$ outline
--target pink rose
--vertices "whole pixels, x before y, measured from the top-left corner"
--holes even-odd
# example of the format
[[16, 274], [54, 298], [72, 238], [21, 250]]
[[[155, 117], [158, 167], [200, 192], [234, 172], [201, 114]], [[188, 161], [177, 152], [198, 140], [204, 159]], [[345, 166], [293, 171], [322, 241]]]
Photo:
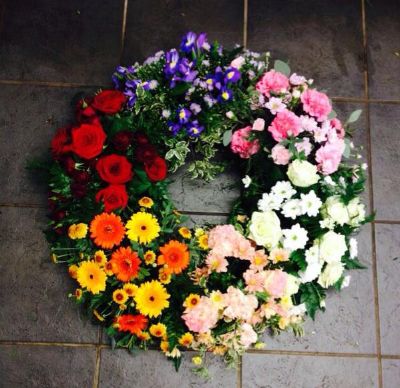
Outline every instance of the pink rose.
[[265, 127], [265, 120], [261, 118], [258, 118], [254, 121], [252, 129], [255, 131], [263, 131]]
[[265, 271], [267, 277], [265, 283], [265, 289], [271, 297], [275, 298], [279, 298], [283, 296], [286, 288], [287, 281], [288, 275], [281, 270], [271, 270], [269, 271]]
[[303, 110], [313, 116], [317, 118], [318, 121], [322, 121], [326, 120], [328, 116], [332, 109], [331, 104], [326, 94], [319, 92], [314, 89], [308, 89], [301, 94], [301, 100], [303, 104]]
[[240, 129], [233, 133], [231, 141], [231, 150], [235, 153], [239, 154], [240, 157], [246, 159], [250, 158], [250, 156], [258, 152], [260, 147], [258, 140], [251, 141], [247, 140], [251, 132], [252, 128], [251, 126], [247, 126], [247, 127]]
[[283, 146], [279, 144], [277, 144], [272, 148], [271, 153], [274, 163], [280, 165], [286, 165], [289, 163], [291, 155], [288, 149], [287, 149]]
[[256, 85], [256, 89], [261, 93], [269, 97], [271, 92], [278, 93], [286, 92], [289, 87], [289, 81], [287, 77], [283, 74], [274, 70], [270, 70], [263, 75]]
[[287, 138], [289, 135], [296, 136], [300, 133], [301, 129], [301, 122], [298, 116], [288, 110], [283, 111], [278, 113], [268, 128], [268, 130], [272, 135], [275, 141], [280, 141]]
[[325, 175], [329, 175], [337, 171], [339, 165], [345, 148], [344, 139], [337, 139], [336, 141], [331, 143], [327, 143], [323, 146], [318, 149], [316, 153], [316, 160], [319, 164], [318, 165], [319, 170]]
[[258, 337], [252, 326], [248, 323], [243, 323], [240, 328], [240, 343], [246, 348], [250, 347], [253, 343], [257, 342]]

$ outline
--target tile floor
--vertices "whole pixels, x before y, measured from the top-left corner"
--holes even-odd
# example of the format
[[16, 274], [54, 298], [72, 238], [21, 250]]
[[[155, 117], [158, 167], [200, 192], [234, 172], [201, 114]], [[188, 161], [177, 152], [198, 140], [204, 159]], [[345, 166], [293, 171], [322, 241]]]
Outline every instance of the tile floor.
[[[396, 388], [400, 386], [400, 307], [399, 296], [400, 252], [400, 152], [400, 8], [398, 0], [217, 0], [102, 0], [71, 0], [64, 2], [49, 0], [4, 0], [0, 5], [0, 158], [1, 165], [0, 191], [0, 388], [31, 387], [183, 387], [259, 388], [263, 387]], [[72, 119], [70, 100], [74, 95], [108, 85], [112, 70], [119, 63], [129, 64], [157, 50], [174, 46], [181, 34], [189, 29], [207, 31], [212, 39], [218, 39], [228, 45], [239, 43], [255, 50], [270, 50], [273, 56], [288, 61], [294, 71], [314, 77], [316, 84], [333, 96], [336, 111], [344, 114], [361, 107], [364, 111], [356, 141], [363, 145], [370, 168], [366, 200], [370, 209], [377, 209], [377, 220], [361, 233], [361, 258], [368, 270], [354, 272], [352, 285], [339, 295], [332, 293], [328, 299], [328, 312], [319, 315], [316, 322], [306, 322], [306, 337], [296, 339], [286, 334], [278, 338], [266, 337], [266, 351], [248, 351], [238, 370], [225, 370], [219, 361], [209, 358], [213, 380], [203, 382], [191, 374], [189, 363], [184, 362], [180, 375], [155, 351], [133, 357], [123, 351], [111, 352], [99, 329], [88, 321], [64, 295], [72, 288], [69, 280], [50, 263], [46, 244], [40, 230], [45, 224], [46, 189], [24, 170], [26, 158], [39, 155], [45, 150], [54, 129]], [[220, 221], [236, 194], [229, 186], [235, 174], [225, 174], [212, 185], [191, 181], [177, 173], [171, 189], [182, 209], [192, 213], [192, 221]]]

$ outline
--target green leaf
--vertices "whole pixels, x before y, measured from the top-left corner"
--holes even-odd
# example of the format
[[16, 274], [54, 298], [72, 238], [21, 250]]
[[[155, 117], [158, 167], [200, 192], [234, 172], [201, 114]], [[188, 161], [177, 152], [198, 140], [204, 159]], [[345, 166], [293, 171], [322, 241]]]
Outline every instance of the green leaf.
[[328, 119], [332, 119], [336, 117], [337, 117], [337, 115], [336, 111], [332, 110], [328, 116]]
[[223, 137], [223, 144], [224, 146], [228, 146], [230, 144], [232, 136], [232, 130], [228, 130], [224, 132]]
[[350, 141], [347, 137], [344, 141], [345, 143], [345, 148], [343, 154], [343, 155], [345, 158], [349, 158], [351, 153]]
[[347, 123], [353, 123], [357, 121], [359, 119], [362, 112], [362, 110], [360, 109], [356, 109], [358, 110], [353, 111], [350, 115], [347, 121]]
[[285, 74], [283, 75], [289, 76], [290, 74], [290, 68], [287, 63], [284, 62], [280, 60], [275, 60], [274, 65], [274, 69], [279, 72]]
[[345, 268], [348, 269], [366, 269], [367, 267], [361, 263], [358, 259], [350, 259], [350, 258], [346, 256], [342, 258], [342, 262], [345, 264]]
[[256, 292], [256, 294], [257, 298], [264, 302], [267, 302], [269, 296], [267, 292], [263, 291], [264, 292]]

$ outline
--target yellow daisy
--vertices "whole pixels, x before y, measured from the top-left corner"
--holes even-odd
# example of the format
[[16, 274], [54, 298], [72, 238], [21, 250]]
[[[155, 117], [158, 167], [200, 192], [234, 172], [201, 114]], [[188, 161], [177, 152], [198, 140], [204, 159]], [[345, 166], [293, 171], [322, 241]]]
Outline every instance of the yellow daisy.
[[124, 283], [123, 289], [129, 297], [134, 297], [138, 288], [138, 286], [134, 284], [130, 283], [126, 283], [125, 285]]
[[81, 239], [86, 237], [88, 230], [88, 225], [83, 223], [77, 223], [79, 224], [74, 224], [70, 225], [68, 231], [68, 235], [71, 239], [75, 240], [76, 239]]
[[151, 198], [144, 196], [146, 197], [142, 197], [138, 202], [139, 206], [140, 206], [147, 208], [151, 208], [154, 204], [153, 200]]
[[156, 258], [156, 253], [150, 250], [144, 253], [144, 260], [146, 265], [151, 265], [155, 262]]
[[180, 235], [184, 238], [188, 239], [191, 238], [192, 234], [189, 228], [185, 227], [180, 227], [178, 231]]
[[167, 271], [163, 268], [162, 267], [159, 271], [159, 275], [158, 277], [161, 283], [164, 284], [169, 284], [171, 281], [171, 276], [170, 272]]
[[125, 290], [121, 289], [118, 289], [114, 291], [112, 297], [113, 295], [113, 301], [118, 304], [123, 305], [128, 299], [128, 295]]
[[189, 347], [193, 341], [194, 338], [192, 334], [188, 332], [181, 336], [179, 340], [179, 344], [186, 347]]
[[103, 250], [99, 250], [95, 252], [94, 257], [94, 261], [102, 267], [106, 264], [107, 260], [107, 258]]
[[153, 324], [150, 328], [149, 330], [151, 335], [155, 336], [153, 337], [157, 337], [164, 338], [167, 332], [167, 328], [164, 324], [160, 323], [156, 324]]
[[168, 352], [169, 348], [169, 344], [167, 340], [163, 340], [163, 342], [162, 340], [160, 344], [160, 348], [164, 353], [167, 352]]
[[195, 231], [195, 236], [198, 237], [199, 237], [205, 234], [205, 232], [203, 228], [196, 228]]
[[126, 234], [130, 240], [144, 244], [148, 243], [155, 239], [155, 238], [159, 236], [160, 228], [157, 218], [151, 214], [144, 212], [139, 212], [132, 215], [130, 219], [126, 225], [127, 230]]
[[77, 272], [79, 267], [77, 265], [73, 264], [74, 265], [69, 266], [68, 271], [70, 277], [74, 279], [78, 278], [77, 277]]
[[184, 307], [188, 308], [192, 308], [196, 306], [199, 302], [200, 300], [200, 296], [197, 294], [190, 294], [185, 300], [183, 304]]
[[82, 262], [77, 271], [77, 280], [82, 288], [86, 288], [86, 289], [94, 294], [98, 294], [100, 291], [104, 291], [106, 288], [106, 274], [100, 267], [97, 263], [90, 261]]
[[138, 289], [134, 297], [135, 302], [137, 310], [142, 314], [151, 317], [156, 317], [160, 315], [163, 309], [169, 307], [169, 303], [168, 300], [170, 296], [165, 288], [159, 281], [154, 280], [152, 281], [143, 283]]
[[137, 334], [137, 338], [142, 341], [148, 341], [150, 338], [150, 336], [148, 332], [142, 331], [141, 332]]
[[206, 234], [202, 234], [204, 235], [199, 236], [197, 241], [200, 248], [206, 250], [209, 248], [208, 245], [208, 235]]

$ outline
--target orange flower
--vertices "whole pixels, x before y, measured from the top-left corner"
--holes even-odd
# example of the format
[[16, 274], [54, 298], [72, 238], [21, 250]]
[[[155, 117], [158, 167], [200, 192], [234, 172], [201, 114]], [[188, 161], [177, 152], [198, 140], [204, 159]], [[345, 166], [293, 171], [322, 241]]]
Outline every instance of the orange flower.
[[139, 270], [140, 260], [136, 252], [132, 251], [131, 247], [121, 247], [113, 253], [110, 261], [112, 264], [112, 269], [118, 280], [125, 282], [129, 282], [133, 278], [137, 277]]
[[148, 319], [143, 315], [139, 314], [135, 315], [130, 314], [126, 314], [118, 317], [117, 318], [117, 326], [119, 331], [127, 331], [135, 335], [141, 335], [142, 331], [146, 328], [148, 321]]
[[186, 244], [179, 242], [175, 240], [172, 240], [160, 248], [161, 254], [158, 258], [158, 265], [166, 265], [166, 270], [170, 273], [180, 274], [188, 265], [189, 263], [189, 253]]
[[115, 245], [119, 245], [123, 239], [125, 234], [125, 229], [120, 217], [112, 213], [103, 213], [96, 216], [92, 221], [90, 226], [91, 238], [94, 240], [95, 244], [105, 249], [112, 249]]

